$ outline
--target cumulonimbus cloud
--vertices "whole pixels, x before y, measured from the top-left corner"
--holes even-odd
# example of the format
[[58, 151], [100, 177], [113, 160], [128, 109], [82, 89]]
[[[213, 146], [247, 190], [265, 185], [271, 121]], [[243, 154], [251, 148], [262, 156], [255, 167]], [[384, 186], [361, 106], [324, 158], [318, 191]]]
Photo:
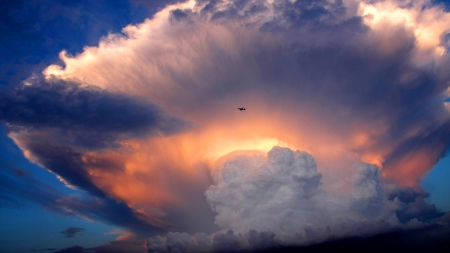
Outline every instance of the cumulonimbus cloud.
[[[111, 35], [103, 40], [98, 47], [88, 48], [80, 55], [73, 57], [61, 54], [65, 69], [53, 64], [45, 71], [46, 75], [77, 79], [112, 91], [144, 96], [164, 108], [176, 114], [181, 114], [205, 128], [216, 124], [224, 125], [223, 118], [235, 126], [244, 123], [237, 115], [225, 113], [226, 108], [246, 103], [255, 111], [251, 118], [272, 126], [265, 129], [251, 129], [264, 137], [278, 137], [296, 147], [318, 155], [320, 149], [345, 149], [348, 157], [355, 154], [361, 159], [383, 167], [383, 173], [407, 185], [413, 185], [439, 158], [446, 150], [448, 111], [444, 102], [449, 77], [447, 69], [448, 57], [445, 36], [448, 31], [448, 15], [443, 9], [424, 2], [406, 4], [392, 1], [370, 3], [355, 1], [191, 1], [185, 4], [170, 6], [156, 14], [155, 18], [137, 26], [126, 27], [123, 31], [125, 35]], [[319, 127], [325, 140], [309, 141], [308, 136]], [[280, 123], [266, 122], [276, 117]], [[333, 141], [341, 144], [333, 147]], [[436, 147], [432, 152], [428, 145]], [[121, 73], [114, 76], [110, 72]], [[430, 20], [432, 16], [440, 18]]]
[[[189, 235], [171, 232], [164, 237], [149, 238], [149, 252], [171, 252], [178, 250], [185, 252], [223, 252], [233, 252], [243, 250], [253, 250], [286, 245], [304, 245], [321, 242], [325, 240], [354, 236], [366, 236], [403, 229], [426, 228], [444, 214], [424, 202], [424, 195], [408, 187], [402, 187], [386, 181], [380, 174], [378, 168], [374, 165], [359, 163], [351, 168], [352, 176], [339, 179], [347, 182], [346, 189], [335, 189], [338, 193], [325, 190], [321, 181], [322, 174], [317, 171], [317, 166], [312, 156], [305, 152], [293, 151], [288, 148], [275, 147], [266, 155], [238, 155], [229, 157], [216, 171], [214, 184], [206, 191], [206, 198], [211, 207], [217, 214], [215, 222], [223, 231], [209, 237], [204, 234]], [[342, 191], [347, 191], [345, 195], [341, 195]]]
[[[242, 1], [217, 1], [199, 0], [167, 6], [142, 24], [124, 27], [123, 34], [111, 34], [101, 40], [98, 47], [86, 47], [83, 53], [73, 57], [62, 51], [60, 57], [65, 66], [51, 65], [44, 71], [42, 79], [29, 79], [21, 90], [14, 93], [1, 108], [16, 108], [18, 113], [6, 110], [1, 117], [11, 126], [9, 135], [29, 158], [57, 174], [66, 184], [84, 189], [98, 197], [118, 200], [140, 217], [141, 222], [179, 233], [170, 235], [188, 240], [181, 232], [213, 232], [216, 225], [235, 232], [218, 236], [217, 240], [230, 237], [249, 245], [244, 233], [265, 233], [275, 212], [273, 224], [287, 223], [291, 228], [274, 228], [274, 238], [284, 237], [283, 241], [294, 241], [295, 230], [301, 230], [303, 241], [320, 240], [333, 236], [346, 236], [358, 231], [373, 233], [428, 221], [423, 217], [436, 217], [440, 214], [426, 203], [417, 183], [448, 149], [450, 137], [448, 96], [450, 57], [448, 39], [450, 16], [443, 8], [426, 1], [321, 1], [256, 0]], [[242, 171], [232, 172], [229, 164], [221, 169], [239, 182], [234, 185], [217, 178], [217, 162], [230, 152], [244, 150], [270, 151], [274, 145], [307, 152], [292, 161], [315, 159], [308, 171], [280, 163], [272, 167], [273, 152], [267, 155], [269, 159], [250, 157], [235, 162]], [[308, 208], [326, 213], [335, 208], [336, 213], [310, 218], [310, 225], [305, 227], [301, 217]], [[262, 199], [265, 204], [254, 210], [248, 209], [248, 203]], [[43, 103], [62, 113], [46, 110], [39, 116]], [[277, 169], [286, 169], [287, 177], [282, 173], [267, 179]], [[248, 108], [244, 113], [236, 110], [241, 106]], [[44, 99], [49, 94], [59, 100]], [[255, 173], [255, 178], [240, 173]]]

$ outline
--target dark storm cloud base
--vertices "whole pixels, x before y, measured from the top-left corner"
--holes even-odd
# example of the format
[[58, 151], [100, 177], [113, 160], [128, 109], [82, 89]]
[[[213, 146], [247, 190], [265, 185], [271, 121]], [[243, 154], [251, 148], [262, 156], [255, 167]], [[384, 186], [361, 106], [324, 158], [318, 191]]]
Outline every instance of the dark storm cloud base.
[[[141, 99], [104, 91], [93, 87], [82, 87], [77, 83], [58, 80], [46, 80], [41, 78], [31, 80], [31, 85], [24, 85], [20, 87], [3, 87], [3, 91], [0, 95], [0, 119], [7, 124], [9, 134], [20, 133], [23, 137], [21, 145], [32, 153], [38, 163], [60, 176], [69, 184], [90, 193], [93, 197], [86, 199], [80, 199], [68, 196], [64, 197], [56, 191], [30, 178], [19, 178], [11, 171], [0, 171], [3, 191], [8, 194], [0, 196], [2, 205], [13, 206], [18, 205], [15, 197], [24, 198], [39, 203], [48, 210], [65, 215], [80, 215], [86, 217], [101, 217], [104, 221], [126, 227], [131, 227], [140, 233], [147, 234], [160, 230], [140, 221], [139, 214], [123, 203], [119, 203], [108, 196], [94, 184], [84, 168], [93, 161], [82, 160], [82, 151], [91, 150], [114, 149], [119, 151], [122, 147], [120, 141], [126, 139], [162, 135], [171, 135], [184, 131], [190, 125], [180, 118], [168, 115], [155, 105]], [[113, 164], [96, 161], [95, 166], [114, 169]]]

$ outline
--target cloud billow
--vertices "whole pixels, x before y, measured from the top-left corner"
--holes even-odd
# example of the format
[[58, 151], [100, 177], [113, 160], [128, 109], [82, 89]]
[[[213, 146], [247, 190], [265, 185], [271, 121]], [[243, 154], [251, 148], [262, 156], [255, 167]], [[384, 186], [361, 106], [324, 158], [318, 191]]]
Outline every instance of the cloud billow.
[[[251, 251], [281, 247], [289, 245], [307, 245], [333, 239], [368, 236], [395, 231], [431, 227], [436, 225], [436, 220], [445, 214], [423, 200], [424, 196], [411, 188], [401, 187], [385, 180], [380, 174], [376, 166], [362, 163], [356, 164], [352, 169], [353, 175], [348, 178], [340, 178], [350, 183], [333, 192], [327, 191], [323, 184], [315, 162], [312, 156], [305, 152], [293, 151], [288, 148], [274, 147], [265, 157], [261, 155], [236, 155], [227, 159], [215, 174], [215, 182], [205, 193], [208, 202], [217, 215], [215, 221], [223, 230], [208, 237], [204, 234], [191, 235], [179, 233], [170, 233], [163, 237], [150, 238], [148, 242], [148, 252], [172, 252], [178, 250], [182, 252], [232, 252], [249, 250]], [[345, 190], [347, 194], [339, 195]], [[447, 226], [443, 223], [437, 226]]]
[[[215, 185], [211, 186], [206, 193], [208, 203], [217, 212], [216, 223], [220, 226], [243, 232], [253, 229], [260, 231], [273, 231], [279, 238], [288, 237], [297, 233], [302, 233], [305, 241], [318, 240], [325, 235], [338, 237], [354, 235], [368, 234], [385, 231], [402, 225], [397, 215], [404, 215], [403, 207], [408, 203], [399, 199], [390, 197], [389, 191], [392, 187], [400, 194], [409, 188], [403, 190], [384, 181], [378, 170], [374, 165], [364, 164], [357, 164], [352, 168], [353, 174], [351, 178], [343, 179], [349, 181], [349, 193], [342, 196], [336, 196], [323, 190], [320, 185], [321, 174], [317, 172], [315, 162], [309, 154], [284, 148], [275, 147], [267, 154], [267, 161], [262, 157], [239, 157], [229, 160], [220, 171]], [[424, 210], [437, 216], [442, 215], [433, 207], [427, 205], [422, 201], [422, 207], [417, 203], [417, 210]], [[414, 201], [420, 202], [420, 193], [416, 195]], [[411, 219], [419, 217], [415, 214]]]

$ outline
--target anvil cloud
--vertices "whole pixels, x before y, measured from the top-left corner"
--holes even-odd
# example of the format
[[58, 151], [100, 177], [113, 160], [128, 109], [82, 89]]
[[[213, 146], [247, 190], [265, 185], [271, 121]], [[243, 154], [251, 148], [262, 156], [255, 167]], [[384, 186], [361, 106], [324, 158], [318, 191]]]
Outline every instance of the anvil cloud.
[[[178, 232], [149, 240], [149, 250], [170, 251], [169, 241], [184, 240], [198, 250], [218, 249], [221, 240], [238, 240], [239, 250], [252, 246], [258, 236], [271, 237], [275, 244], [318, 242], [327, 238], [376, 233], [427, 225], [443, 214], [423, 201], [424, 195], [417, 183], [447, 151], [450, 143], [450, 117], [447, 101], [450, 82], [450, 13], [428, 1], [399, 1], [319, 0], [315, 1], [261, 0], [194, 0], [183, 3], [169, 5], [141, 24], [124, 28], [121, 34], [111, 34], [101, 40], [97, 47], [87, 47], [78, 55], [59, 54], [63, 64], [47, 66], [42, 76], [30, 77], [23, 86], [2, 94], [0, 117], [9, 127], [9, 135], [31, 160], [50, 170], [69, 186], [86, 190], [99, 202], [130, 218], [121, 222], [118, 216], [92, 210], [100, 219], [127, 227], [138, 233], [146, 235], [167, 231]], [[194, 238], [182, 233], [215, 232], [222, 229], [213, 239], [200, 233]], [[60, 199], [69, 208], [77, 206], [72, 200]], [[248, 108], [243, 112], [236, 110], [241, 106]]]

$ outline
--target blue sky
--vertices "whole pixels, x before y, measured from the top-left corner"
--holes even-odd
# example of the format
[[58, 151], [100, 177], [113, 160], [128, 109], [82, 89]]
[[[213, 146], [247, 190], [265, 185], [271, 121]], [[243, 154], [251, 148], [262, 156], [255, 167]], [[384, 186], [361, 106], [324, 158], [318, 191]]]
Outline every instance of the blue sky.
[[431, 195], [427, 199], [428, 202], [436, 205], [437, 208], [441, 210], [446, 212], [450, 211], [450, 198], [448, 194], [447, 195], [449, 188], [448, 184], [448, 180], [450, 177], [450, 157], [447, 155], [440, 160], [434, 167], [432, 170], [430, 170], [422, 180], [420, 184], [423, 189]]
[[[363, 80], [370, 79], [357, 71], [363, 62], [361, 54], [342, 58], [349, 50], [343, 38], [347, 33], [359, 39], [353, 32], [365, 31], [355, 18], [335, 26], [319, 23], [331, 17], [322, 10], [312, 10], [300, 18], [291, 10], [281, 11], [287, 20], [266, 22], [257, 32], [267, 33], [267, 40], [247, 51], [240, 49], [244, 60], [232, 58], [233, 65], [226, 62], [234, 46], [213, 45], [209, 52], [206, 44], [204, 63], [196, 62], [199, 58], [179, 58], [180, 67], [188, 59], [192, 65], [212, 72], [198, 77], [171, 69], [171, 65], [163, 61], [157, 66], [185, 89], [188, 81], [206, 80], [219, 85], [201, 90], [194, 86], [195, 94], [161, 95], [161, 101], [145, 92], [129, 95], [121, 89], [103, 91], [79, 88], [76, 81], [62, 80], [52, 83], [40, 77], [33, 87], [21, 93], [14, 89], [30, 76], [42, 76], [41, 72], [51, 64], [66, 64], [58, 55], [64, 49], [70, 57], [79, 54], [88, 46], [96, 47], [101, 39], [111, 33], [120, 34], [124, 26], [142, 23], [167, 5], [176, 1], [119, 0], [115, 1], [42, 1], [3, 1], [0, 13], [0, 91], [5, 102], [0, 108], [0, 169], [0, 252], [26, 252], [51, 248], [55, 251], [75, 246], [90, 248], [102, 246], [126, 233], [111, 233], [115, 231], [130, 231], [140, 239], [169, 231], [210, 232], [217, 228], [211, 208], [216, 204], [229, 202], [211, 197], [205, 201], [205, 192], [214, 180], [203, 172], [209, 164], [203, 160], [192, 162], [187, 158], [178, 163], [168, 164], [174, 154], [184, 157], [194, 156], [196, 152], [183, 153], [183, 147], [167, 155], [163, 150], [173, 145], [162, 141], [155, 154], [130, 156], [124, 143], [148, 152], [152, 147], [135, 141], [163, 137], [181, 147], [220, 139], [220, 147], [228, 151], [260, 148], [267, 144], [298, 143], [311, 140], [303, 136], [295, 138], [288, 135], [296, 125], [282, 112], [273, 117], [293, 126], [279, 129], [279, 135], [274, 132], [275, 126], [262, 116], [251, 118], [269, 129], [247, 131], [254, 137], [243, 141], [235, 133], [247, 126], [236, 118], [210, 120], [196, 113], [199, 108], [210, 114], [219, 114], [210, 111], [242, 101], [237, 91], [247, 95], [249, 106], [264, 112], [261, 97], [278, 106], [277, 113], [284, 110], [282, 105], [294, 105], [291, 113], [318, 110], [322, 115], [308, 114], [303, 118], [322, 123], [306, 125], [306, 131], [336, 124], [335, 135], [324, 130], [323, 137], [317, 137], [317, 143], [328, 141], [324, 148], [342, 148], [327, 143], [341, 140], [339, 136], [369, 117], [379, 117], [385, 108], [415, 111], [386, 117], [394, 123], [372, 146], [353, 146], [353, 150], [370, 155], [369, 149], [379, 151], [389, 146], [392, 138], [425, 122], [438, 123], [430, 114], [422, 115], [429, 107], [418, 105], [412, 100], [422, 101], [421, 95], [433, 95], [429, 89], [405, 90], [402, 96], [398, 96], [398, 90], [386, 91], [388, 103], [375, 103], [384, 91], [370, 90], [375, 95], [365, 97], [363, 89], [361, 97], [343, 96], [340, 92], [355, 88], [350, 85], [338, 91], [323, 86], [323, 91], [315, 86], [290, 90], [289, 85], [274, 92], [270, 85], [279, 82], [293, 83], [298, 77], [291, 68], [281, 68], [279, 64], [296, 62], [303, 64], [300, 58], [312, 58], [306, 62], [312, 66], [328, 68], [330, 75], [353, 82], [352, 75]], [[437, 163], [421, 180], [419, 185], [427, 194], [426, 203], [437, 206], [416, 216], [423, 222], [428, 211], [433, 219], [450, 211], [450, 156], [444, 155], [448, 149], [449, 138], [444, 125], [422, 139], [422, 135], [408, 140], [399, 139], [393, 151], [385, 156], [385, 173], [396, 176], [395, 167], [411, 152], [431, 150]], [[339, 41], [337, 54], [334, 47], [300, 52], [297, 42], [279, 26], [293, 21], [293, 30], [307, 23], [322, 31], [336, 29], [331, 38]], [[256, 5], [242, 17], [235, 8], [220, 12], [215, 1], [198, 1], [208, 3], [200, 13], [222, 26], [228, 20], [238, 23], [263, 11]], [[405, 51], [400, 51], [373, 64], [376, 73], [382, 72], [385, 76], [372, 78], [375, 85], [393, 79], [393, 72], [409, 68]], [[126, 167], [145, 181], [125, 181], [136, 183], [136, 191], [130, 191], [129, 198], [118, 188], [94, 177], [95, 171], [119, 180], [129, 180], [126, 175], [116, 174]], [[293, 55], [299, 53], [298, 59], [284, 61], [276, 46], [264, 47], [269, 37], [278, 33], [287, 41], [292, 40]], [[192, 30], [192, 34], [198, 31], [192, 28], [196, 21], [192, 11], [179, 10], [171, 12], [170, 24]], [[160, 166], [166, 172], [139, 176], [142, 168], [129, 161], [130, 157], [140, 162]], [[268, 61], [257, 72], [262, 79], [238, 71], [258, 61]], [[312, 75], [304, 82], [329, 81], [323, 74], [307, 68], [301, 75]], [[320, 150], [315, 158], [319, 165], [348, 166], [346, 162], [326, 160]], [[172, 45], [184, 40], [191, 42], [180, 30], [169, 28], [173, 39], [166, 42]], [[426, 71], [418, 70], [416, 82], [428, 82], [440, 87]], [[329, 60], [324, 54], [329, 52], [345, 62], [340, 66], [329, 67]], [[207, 125], [204, 135], [194, 135], [179, 143], [176, 135], [186, 133], [202, 133], [202, 125]], [[260, 80], [269, 80], [260, 90], [262, 95], [250, 92]], [[60, 233], [70, 228], [83, 228], [71, 238]], [[142, 55], [163, 52], [168, 48], [161, 47], [153, 50], [142, 50]], [[90, 108], [78, 107], [76, 102], [85, 99], [94, 106]], [[202, 169], [196, 175], [191, 168], [183, 170], [174, 167], [187, 165]], [[340, 105], [341, 120], [328, 108], [334, 108], [334, 104]], [[8, 134], [24, 141], [23, 150], [15, 144]], [[39, 162], [41, 166], [24, 158], [24, 149]], [[387, 62], [401, 67], [381, 72]], [[394, 96], [409, 107], [395, 108]], [[71, 189], [57, 178], [56, 173], [76, 188]], [[291, 94], [307, 101], [298, 106]], [[251, 85], [233, 86], [243, 80]], [[26, 103], [14, 97], [24, 97], [32, 102]], [[244, 47], [252, 39], [235, 44]], [[42, 94], [43, 99], [34, 101], [35, 94]], [[220, 101], [206, 109], [203, 104]], [[226, 131], [215, 126], [227, 123]], [[316, 108], [317, 102], [308, 102], [310, 98], [322, 101]], [[214, 181], [218, 190], [227, 188]], [[245, 5], [248, 1], [237, 1], [236, 6]], [[345, 117], [357, 118], [355, 125]], [[103, 71], [90, 65], [92, 72]], [[309, 152], [320, 149], [312, 144]], [[60, 153], [48, 151], [57, 146]], [[141, 198], [144, 193], [149, 195], [148, 201]], [[225, 63], [219, 68], [214, 68], [218, 62]], [[216, 152], [225, 152], [216, 148], [208, 154]], [[144, 75], [135, 80], [143, 80], [149, 77]], [[300, 97], [311, 91], [311, 97]], [[314, 39], [320, 40], [322, 35], [318, 33]], [[422, 193], [413, 193], [419, 200]], [[405, 217], [412, 220], [405, 208]], [[281, 4], [276, 7], [282, 10], [286, 6]], [[449, 10], [449, 1], [442, 1], [446, 5]], [[256, 141], [263, 133], [268, 135]], [[174, 101], [169, 106], [164, 101]], [[368, 125], [380, 123], [368, 121]], [[53, 96], [46, 100], [45, 94]], [[361, 108], [363, 112], [350, 109]], [[376, 57], [369, 52], [367, 57]], [[231, 126], [236, 129], [231, 135]]]

